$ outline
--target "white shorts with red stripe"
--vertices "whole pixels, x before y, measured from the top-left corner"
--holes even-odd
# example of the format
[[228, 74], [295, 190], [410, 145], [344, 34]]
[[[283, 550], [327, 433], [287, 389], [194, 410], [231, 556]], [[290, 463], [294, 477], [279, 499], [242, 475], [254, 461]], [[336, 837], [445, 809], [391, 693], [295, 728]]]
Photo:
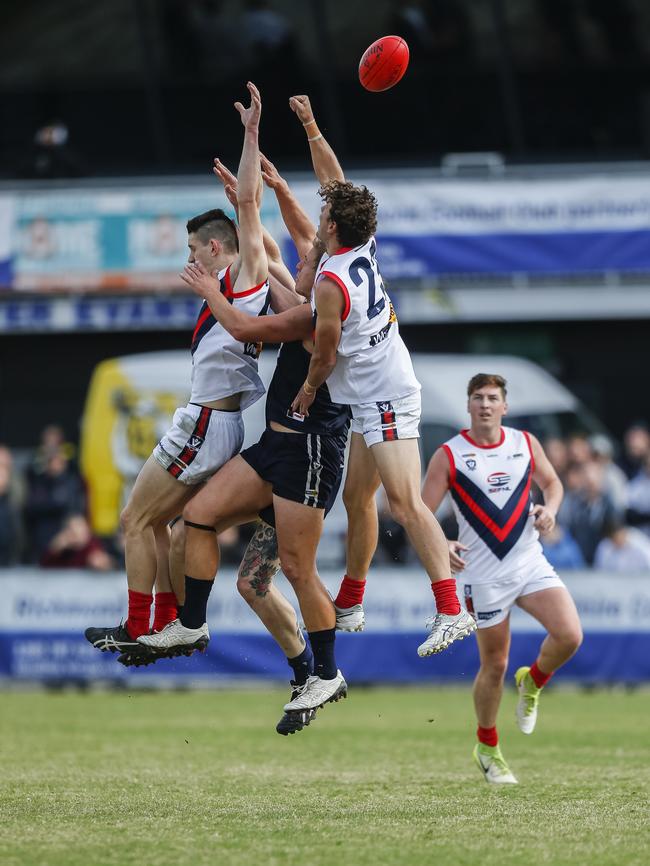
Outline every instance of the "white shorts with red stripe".
[[370, 447], [384, 441], [419, 438], [419, 428], [421, 412], [421, 392], [418, 390], [404, 397], [391, 401], [372, 402], [356, 404], [351, 406], [352, 419], [351, 424], [351, 431], [363, 435], [366, 445]]
[[[495, 581], [463, 584], [464, 599], [466, 608], [476, 621], [479, 629], [489, 628], [503, 622], [509, 615], [514, 604], [523, 596], [555, 587], [566, 586], [545, 557], [539, 556], [520, 570]], [[463, 583], [463, 572], [455, 575], [459, 584]]]
[[184, 484], [193, 485], [202, 483], [208, 479], [222, 466], [240, 451], [244, 438], [244, 425], [241, 411], [229, 412], [212, 409], [195, 404], [189, 404], [174, 413], [172, 426], [162, 438], [153, 451], [154, 458], [173, 477]]

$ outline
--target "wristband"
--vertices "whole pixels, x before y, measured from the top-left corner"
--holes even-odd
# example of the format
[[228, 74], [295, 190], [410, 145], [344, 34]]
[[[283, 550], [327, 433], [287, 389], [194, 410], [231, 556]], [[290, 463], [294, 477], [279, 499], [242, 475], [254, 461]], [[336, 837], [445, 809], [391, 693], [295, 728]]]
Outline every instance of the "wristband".
[[311, 142], [319, 140], [323, 138], [323, 136], [320, 132], [317, 136], [312, 137], [308, 137], [308, 142]]
[[305, 127], [312, 124], [316, 123], [315, 119], [313, 119], [309, 121], [302, 124]]
[[317, 389], [309, 383], [307, 378], [303, 384], [303, 390], [307, 396], [311, 396], [315, 393]]

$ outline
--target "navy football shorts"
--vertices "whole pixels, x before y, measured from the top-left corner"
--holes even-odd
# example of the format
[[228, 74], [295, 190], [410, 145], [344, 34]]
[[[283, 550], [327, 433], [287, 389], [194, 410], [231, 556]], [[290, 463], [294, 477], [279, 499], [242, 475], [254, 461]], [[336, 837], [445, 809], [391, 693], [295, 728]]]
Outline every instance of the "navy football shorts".
[[[271, 484], [274, 495], [315, 508], [330, 510], [336, 498], [341, 482], [344, 463], [346, 437], [314, 434], [287, 433], [267, 428], [257, 443], [241, 452], [241, 456], [261, 478]], [[274, 526], [271, 507], [259, 512], [262, 519]]]

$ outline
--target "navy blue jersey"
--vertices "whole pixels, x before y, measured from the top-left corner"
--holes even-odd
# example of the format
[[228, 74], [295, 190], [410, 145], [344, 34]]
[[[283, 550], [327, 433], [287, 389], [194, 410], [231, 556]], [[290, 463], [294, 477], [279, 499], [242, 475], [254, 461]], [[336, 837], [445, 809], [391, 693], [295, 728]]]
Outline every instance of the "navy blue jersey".
[[278, 356], [276, 368], [267, 392], [266, 409], [266, 423], [273, 421], [297, 432], [324, 435], [346, 435], [350, 421], [350, 410], [348, 405], [334, 403], [331, 399], [326, 382], [318, 388], [308, 416], [301, 420], [291, 412], [291, 405], [307, 376], [311, 358], [310, 354], [304, 347], [301, 341], [292, 341], [282, 345]]

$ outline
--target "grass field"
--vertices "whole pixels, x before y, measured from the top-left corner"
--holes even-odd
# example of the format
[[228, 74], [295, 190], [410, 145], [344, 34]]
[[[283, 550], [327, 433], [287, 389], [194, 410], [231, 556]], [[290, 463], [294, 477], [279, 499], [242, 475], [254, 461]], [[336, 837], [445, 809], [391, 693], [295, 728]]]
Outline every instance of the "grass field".
[[474, 727], [469, 691], [462, 689], [356, 689], [347, 701], [326, 707], [309, 729], [286, 739], [273, 731], [285, 691], [217, 691], [205, 693], [0, 693], [1, 778], [0, 787], [0, 863], [4, 866], [190, 866], [242, 864], [422, 864], [501, 866], [512, 864], [609, 864], [623, 866], [650, 863], [648, 780], [650, 693], [551, 691], [545, 694], [537, 732], [530, 738], [519, 734], [513, 720], [514, 692], [505, 697], [501, 727], [502, 747], [521, 785], [496, 790], [486, 784], [471, 759]]

